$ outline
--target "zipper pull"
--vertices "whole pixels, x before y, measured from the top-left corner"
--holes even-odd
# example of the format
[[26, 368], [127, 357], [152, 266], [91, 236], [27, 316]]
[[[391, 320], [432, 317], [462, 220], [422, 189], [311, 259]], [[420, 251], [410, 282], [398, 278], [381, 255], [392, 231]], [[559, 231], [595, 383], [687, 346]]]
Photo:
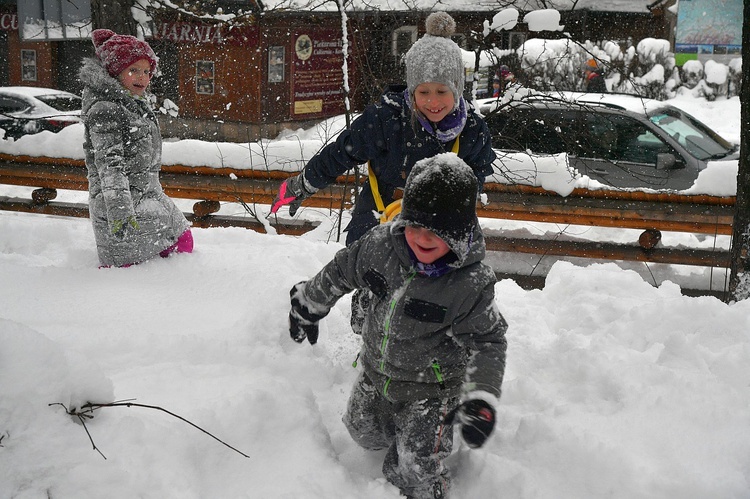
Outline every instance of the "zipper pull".
[[431, 367], [432, 367], [433, 371], [441, 389], [445, 389], [444, 379], [442, 375], [440, 366], [437, 362], [436, 360], [433, 360]]

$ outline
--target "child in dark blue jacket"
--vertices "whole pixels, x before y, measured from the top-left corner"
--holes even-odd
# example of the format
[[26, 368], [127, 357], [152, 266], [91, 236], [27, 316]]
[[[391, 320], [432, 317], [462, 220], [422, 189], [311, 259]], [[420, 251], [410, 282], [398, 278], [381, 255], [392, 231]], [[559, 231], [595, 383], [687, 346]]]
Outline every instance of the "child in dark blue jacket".
[[[302, 173], [283, 182], [271, 210], [275, 214], [283, 205], [289, 205], [292, 217], [304, 200], [349, 170], [368, 162], [378, 186], [366, 181], [359, 196], [347, 229], [347, 246], [358, 239], [366, 232], [380, 222], [376, 213], [393, 202], [415, 163], [420, 160], [445, 152], [454, 152], [469, 165], [476, 175], [480, 189], [486, 176], [491, 174], [495, 154], [491, 147], [490, 133], [484, 121], [462, 97], [464, 85], [464, 67], [461, 49], [449, 38], [455, 32], [455, 21], [446, 12], [435, 12], [426, 19], [426, 34], [413, 45], [405, 56], [407, 88], [384, 94], [379, 103], [371, 105], [335, 141], [324, 148], [308, 162]], [[382, 199], [380, 204], [373, 195], [374, 187]]]

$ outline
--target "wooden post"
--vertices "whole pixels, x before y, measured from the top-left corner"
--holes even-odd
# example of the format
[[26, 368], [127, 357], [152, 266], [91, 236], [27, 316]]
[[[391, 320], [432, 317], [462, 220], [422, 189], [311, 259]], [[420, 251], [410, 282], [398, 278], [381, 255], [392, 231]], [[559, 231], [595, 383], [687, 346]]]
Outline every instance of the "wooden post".
[[744, 14], [742, 38], [742, 89], [740, 94], [741, 108], [740, 155], [737, 182], [737, 190], [732, 240], [729, 291], [729, 299], [738, 301], [744, 299], [750, 298], [750, 151], [750, 2], [744, 2]]

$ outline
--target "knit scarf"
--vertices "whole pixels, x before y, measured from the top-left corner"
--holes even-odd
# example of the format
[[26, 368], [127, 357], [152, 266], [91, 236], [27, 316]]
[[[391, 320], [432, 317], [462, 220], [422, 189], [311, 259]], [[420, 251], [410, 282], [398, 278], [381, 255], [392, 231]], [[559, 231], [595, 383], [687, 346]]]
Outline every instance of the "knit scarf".
[[445, 274], [454, 268], [452, 264], [457, 261], [456, 255], [451, 251], [444, 256], [432, 263], [426, 264], [419, 261], [411, 248], [407, 246], [407, 247], [411, 261], [418, 273], [430, 277], [438, 277]]
[[417, 117], [418, 120], [427, 132], [434, 136], [441, 142], [446, 143], [456, 138], [463, 129], [466, 123], [467, 117], [466, 103], [463, 97], [459, 97], [459, 106], [455, 109], [439, 122], [435, 124], [431, 123], [421, 112], [412, 108], [411, 98], [407, 88], [404, 92], [404, 98], [407, 105]]

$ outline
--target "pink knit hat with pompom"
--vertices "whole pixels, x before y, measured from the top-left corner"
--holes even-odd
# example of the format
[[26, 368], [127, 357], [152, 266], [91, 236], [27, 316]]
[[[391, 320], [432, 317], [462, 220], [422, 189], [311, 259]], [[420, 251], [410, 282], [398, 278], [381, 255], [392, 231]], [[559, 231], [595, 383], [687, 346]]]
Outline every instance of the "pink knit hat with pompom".
[[111, 76], [116, 77], [131, 65], [139, 60], [144, 59], [149, 62], [152, 73], [156, 70], [158, 59], [149, 44], [130, 35], [120, 35], [108, 29], [98, 29], [93, 31], [91, 35], [97, 57]]

